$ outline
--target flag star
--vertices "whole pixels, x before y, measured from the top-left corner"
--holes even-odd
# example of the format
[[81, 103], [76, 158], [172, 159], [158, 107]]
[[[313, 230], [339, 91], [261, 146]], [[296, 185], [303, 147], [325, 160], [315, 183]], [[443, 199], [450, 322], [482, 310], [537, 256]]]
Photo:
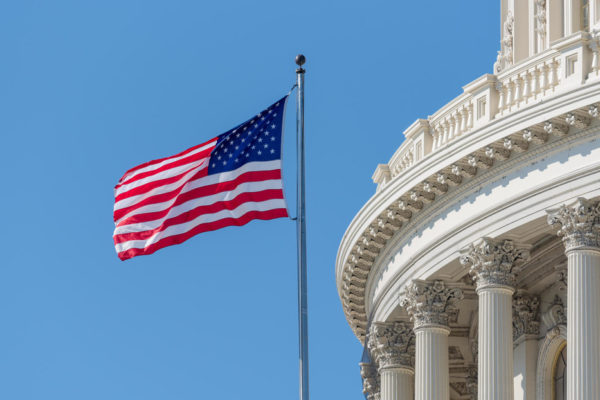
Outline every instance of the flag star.
[[270, 126], [274, 129], [277, 127], [275, 126], [277, 125], [273, 124]]
[[254, 124], [254, 127], [257, 128], [258, 126], [258, 124]]
[[225, 148], [222, 150], [226, 153], [228, 150], [229, 149]]
[[242, 143], [245, 142], [245, 138], [242, 138], [241, 141]]
[[260, 136], [258, 139], [258, 142], [262, 142], [262, 138]]
[[261, 117], [261, 120], [264, 121], [266, 119], [263, 115], [263, 117]]
[[232, 158], [233, 156], [234, 155], [230, 153], [229, 156], [229, 158]]
[[223, 165], [226, 165], [227, 164], [226, 161], [223, 161]]
[[235, 146], [235, 149], [238, 150], [239, 148], [239, 146]]
[[237, 135], [236, 133], [236, 138], [239, 138], [240, 136], [239, 132]]
[[212, 165], [213, 168], [217, 166], [216, 165], [214, 162]]
[[261, 156], [262, 152], [260, 150], [257, 152], [259, 156], [260, 154]]
[[251, 124], [253, 124], [255, 122], [254, 118], [250, 123]]
[[254, 145], [253, 144], [252, 149], [255, 149], [256, 146]]
[[275, 151], [276, 150], [272, 149], [270, 150], [271, 154], [275, 153]]
[[247, 126], [244, 126], [243, 130], [245, 130], [243, 131], [247, 130]]
[[276, 138], [275, 137], [271, 137], [271, 140], [274, 141], [275, 141]]
[[269, 110], [268, 113], [270, 114], [274, 111], [271, 110]]
[[267, 148], [268, 148], [268, 144], [265, 144], [264, 147]]
[[269, 134], [269, 132], [267, 131], [265, 131], [265, 135], [268, 136]]
[[240, 161], [239, 160], [237, 157], [235, 160], [236, 163]]
[[258, 114], [257, 117], [261, 117], [262, 116], [262, 112]]
[[274, 113], [273, 116], [276, 117], [277, 115], [277, 113]]
[[275, 107], [276, 105], [276, 107], [279, 106], [280, 103], [278, 103], [280, 102], [276, 103]]
[[247, 152], [246, 157], [249, 157], [251, 155], [248, 153]]
[[220, 154], [217, 158], [219, 161], [221, 158]]

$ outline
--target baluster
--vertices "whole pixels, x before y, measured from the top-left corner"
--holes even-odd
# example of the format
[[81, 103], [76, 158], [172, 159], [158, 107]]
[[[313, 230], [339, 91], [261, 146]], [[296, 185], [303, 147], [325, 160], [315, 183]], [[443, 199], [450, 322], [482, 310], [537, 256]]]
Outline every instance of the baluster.
[[499, 95], [498, 109], [500, 113], [504, 110], [505, 106], [505, 97], [504, 88], [502, 84], [503, 83], [497, 82], [496, 89], [498, 91]]
[[533, 70], [530, 71], [531, 75], [531, 91], [534, 96], [538, 93], [540, 89], [539, 84], [539, 73], [538, 69], [534, 67]]
[[507, 108], [511, 106], [513, 102], [513, 93], [512, 88], [513, 90], [513, 85], [512, 81], [508, 80], [507, 79], [506, 87], [507, 85], [506, 102]]
[[471, 103], [468, 105], [467, 114], [467, 129], [471, 129], [473, 126], [473, 103]]
[[531, 95], [530, 80], [529, 71], [525, 71], [523, 75], [523, 98], [526, 103], [528, 99]]
[[466, 132], [467, 128], [467, 123], [466, 110], [463, 105], [459, 112], [460, 113], [461, 125], [461, 134]]
[[558, 63], [553, 60], [549, 63], [548, 80], [548, 89], [552, 89], [557, 83], [556, 76], [557, 64]]
[[519, 103], [522, 99], [522, 89], [521, 80], [519, 76], [517, 75], [514, 80], [514, 102], [517, 107]]
[[547, 78], [547, 68], [545, 64], [543, 64], [539, 67], [540, 73], [539, 72], [540, 86], [540, 91], [543, 93], [547, 88], [548, 81]]
[[460, 116], [456, 111], [453, 115], [454, 119], [454, 136], [452, 137], [456, 137], [460, 135], [461, 134], [460, 125]]

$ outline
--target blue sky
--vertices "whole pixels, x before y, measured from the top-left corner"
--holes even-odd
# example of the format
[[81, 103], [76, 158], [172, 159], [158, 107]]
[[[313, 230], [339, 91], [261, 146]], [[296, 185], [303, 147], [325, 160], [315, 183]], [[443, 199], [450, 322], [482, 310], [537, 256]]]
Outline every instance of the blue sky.
[[[461, 92], [461, 86], [491, 70], [499, 44], [499, 2], [317, 1], [17, 1], [0, 3], [0, 121], [3, 228], [0, 232], [0, 399], [293, 399], [298, 397], [295, 224], [290, 220], [261, 221], [200, 235], [183, 244], [125, 262], [118, 260], [112, 244], [113, 186], [128, 168], [152, 159], [171, 155], [215, 136], [240, 123], [286, 93], [295, 81], [293, 57], [302, 51], [306, 56], [307, 216], [308, 224], [310, 379], [312, 399], [362, 399], [358, 364], [362, 349], [344, 319], [335, 284], [334, 265], [338, 244], [351, 219], [375, 190], [370, 178], [377, 164], [387, 161], [402, 141], [402, 131], [416, 119], [428, 116]], [[289, 102], [287, 116], [284, 179], [292, 207], [294, 202], [294, 101]]]

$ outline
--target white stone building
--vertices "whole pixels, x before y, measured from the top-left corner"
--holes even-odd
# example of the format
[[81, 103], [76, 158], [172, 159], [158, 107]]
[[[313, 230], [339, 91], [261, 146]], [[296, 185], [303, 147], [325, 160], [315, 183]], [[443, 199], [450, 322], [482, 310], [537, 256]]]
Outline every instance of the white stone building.
[[347, 319], [357, 338], [370, 349], [371, 361], [361, 364], [364, 390], [369, 400], [446, 400], [450, 399], [521, 400], [600, 400], [600, 121], [598, 109], [600, 105], [600, 0], [501, 0], [501, 49], [491, 74], [486, 74], [463, 87], [465, 92], [426, 119], [419, 119], [404, 132], [405, 140], [387, 164], [379, 164], [373, 176], [378, 189], [353, 219], [341, 242], [336, 262], [337, 286]]

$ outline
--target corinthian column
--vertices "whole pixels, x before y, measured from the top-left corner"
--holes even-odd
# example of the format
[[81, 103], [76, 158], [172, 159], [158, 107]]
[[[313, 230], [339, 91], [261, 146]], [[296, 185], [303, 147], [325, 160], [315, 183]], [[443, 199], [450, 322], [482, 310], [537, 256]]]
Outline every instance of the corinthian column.
[[415, 337], [412, 329], [412, 325], [406, 322], [384, 323], [376, 322], [371, 326], [368, 345], [371, 355], [379, 366], [380, 382], [380, 394], [381, 400], [414, 400], [414, 374], [413, 363], [415, 344]]
[[379, 377], [376, 365], [372, 363], [360, 363], [360, 369], [363, 385], [363, 392], [368, 400], [380, 400], [379, 383]]
[[513, 358], [512, 296], [515, 290], [516, 282], [516, 275], [519, 270], [519, 264], [529, 258], [528, 247], [515, 245], [511, 240], [496, 241], [489, 238], [484, 238], [468, 247], [460, 258], [460, 263], [469, 267], [477, 286], [476, 290], [479, 298], [478, 359], [478, 400], [513, 400], [513, 377], [514, 373]]
[[558, 230], [558, 235], [563, 237], [568, 262], [567, 345], [567, 400], [600, 400], [600, 229], [600, 202], [579, 198], [573, 206], [563, 206], [556, 210], [549, 211], [548, 223]]
[[414, 281], [406, 289], [401, 304], [406, 308], [414, 323], [414, 330], [416, 337], [415, 388], [415, 400], [449, 400], [449, 378], [448, 337], [450, 330], [448, 324], [449, 312], [456, 310], [455, 303], [463, 297], [462, 290], [455, 288], [447, 288], [442, 281], [429, 282], [421, 281]]

